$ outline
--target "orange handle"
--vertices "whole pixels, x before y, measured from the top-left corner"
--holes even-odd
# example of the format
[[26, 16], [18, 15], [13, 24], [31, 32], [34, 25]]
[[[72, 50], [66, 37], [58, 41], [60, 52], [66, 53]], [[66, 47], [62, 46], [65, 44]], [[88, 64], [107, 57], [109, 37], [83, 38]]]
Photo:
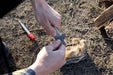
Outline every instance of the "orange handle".
[[35, 40], [35, 38], [33, 34], [29, 33], [28, 35], [31, 40]]

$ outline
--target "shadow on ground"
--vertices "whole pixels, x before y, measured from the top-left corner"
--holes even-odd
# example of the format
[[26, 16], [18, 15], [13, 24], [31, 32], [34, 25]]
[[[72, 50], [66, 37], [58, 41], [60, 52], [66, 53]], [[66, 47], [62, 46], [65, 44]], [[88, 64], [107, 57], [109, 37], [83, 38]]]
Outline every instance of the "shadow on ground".
[[96, 67], [92, 60], [91, 60], [89, 56], [87, 56], [89, 57], [85, 60], [75, 64], [72, 64], [66, 65], [61, 68], [61, 73], [62, 71], [63, 75], [101, 75], [101, 71], [98, 70], [98, 67]]
[[101, 32], [101, 34], [105, 41], [111, 48], [112, 50], [113, 48], [113, 40], [107, 36], [106, 32], [103, 26], [100, 30]]

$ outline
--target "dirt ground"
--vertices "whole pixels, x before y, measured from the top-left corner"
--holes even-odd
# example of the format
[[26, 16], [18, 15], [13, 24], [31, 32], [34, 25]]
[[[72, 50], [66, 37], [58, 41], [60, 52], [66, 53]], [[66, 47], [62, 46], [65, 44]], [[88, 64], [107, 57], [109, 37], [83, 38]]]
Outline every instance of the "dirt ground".
[[[100, 1], [102, 0], [48, 0], [48, 3], [57, 11], [62, 15], [62, 32], [66, 34], [67, 35], [66, 39], [78, 38], [87, 40], [87, 44], [88, 48], [87, 47], [88, 58], [85, 60], [75, 64], [71, 64], [63, 66], [61, 69], [51, 74], [54, 75], [113, 75], [113, 40], [107, 37], [103, 29], [101, 29], [101, 31], [96, 28], [94, 24], [94, 20], [100, 13], [106, 9], [105, 3]], [[43, 28], [39, 25], [35, 19], [33, 9], [30, 0], [26, 0], [21, 4], [16, 8], [16, 9], [9, 13], [2, 19], [0, 19], [0, 35], [2, 36], [3, 40], [8, 46], [10, 50], [10, 54], [11, 53], [7, 62], [10, 64], [0, 66], [3, 69], [0, 69], [0, 73], [2, 74], [3, 73], [9, 72], [28, 67], [29, 66], [35, 61], [36, 56], [42, 47], [45, 46], [54, 40], [51, 36], [49, 36], [44, 32]], [[17, 20], [21, 20], [31, 32], [35, 35], [36, 39], [36, 41], [31, 41], [26, 34], [19, 24]]]

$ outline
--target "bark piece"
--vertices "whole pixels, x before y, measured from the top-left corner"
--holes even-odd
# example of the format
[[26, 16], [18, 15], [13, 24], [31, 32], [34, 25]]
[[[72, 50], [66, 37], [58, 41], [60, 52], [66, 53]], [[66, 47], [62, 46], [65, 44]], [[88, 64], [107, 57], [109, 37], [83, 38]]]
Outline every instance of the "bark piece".
[[98, 16], [95, 20], [96, 21], [94, 21], [97, 28], [100, 29], [101, 27], [109, 25], [110, 22], [113, 18], [113, 5], [111, 6], [101, 13], [102, 14]]

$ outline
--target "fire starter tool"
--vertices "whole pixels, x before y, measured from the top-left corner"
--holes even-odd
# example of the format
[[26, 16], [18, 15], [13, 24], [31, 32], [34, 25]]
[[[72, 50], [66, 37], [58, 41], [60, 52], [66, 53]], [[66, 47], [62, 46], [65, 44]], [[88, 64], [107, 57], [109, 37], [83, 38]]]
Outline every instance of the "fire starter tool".
[[56, 31], [56, 36], [53, 38], [58, 39], [60, 39], [63, 45], [64, 43], [65, 47], [67, 44], [65, 40], [66, 35], [61, 33], [60, 32], [55, 26], [54, 28]]
[[20, 20], [19, 22], [22, 27], [26, 32], [31, 40], [35, 40], [35, 38], [33, 34], [31, 33], [30, 32]]

